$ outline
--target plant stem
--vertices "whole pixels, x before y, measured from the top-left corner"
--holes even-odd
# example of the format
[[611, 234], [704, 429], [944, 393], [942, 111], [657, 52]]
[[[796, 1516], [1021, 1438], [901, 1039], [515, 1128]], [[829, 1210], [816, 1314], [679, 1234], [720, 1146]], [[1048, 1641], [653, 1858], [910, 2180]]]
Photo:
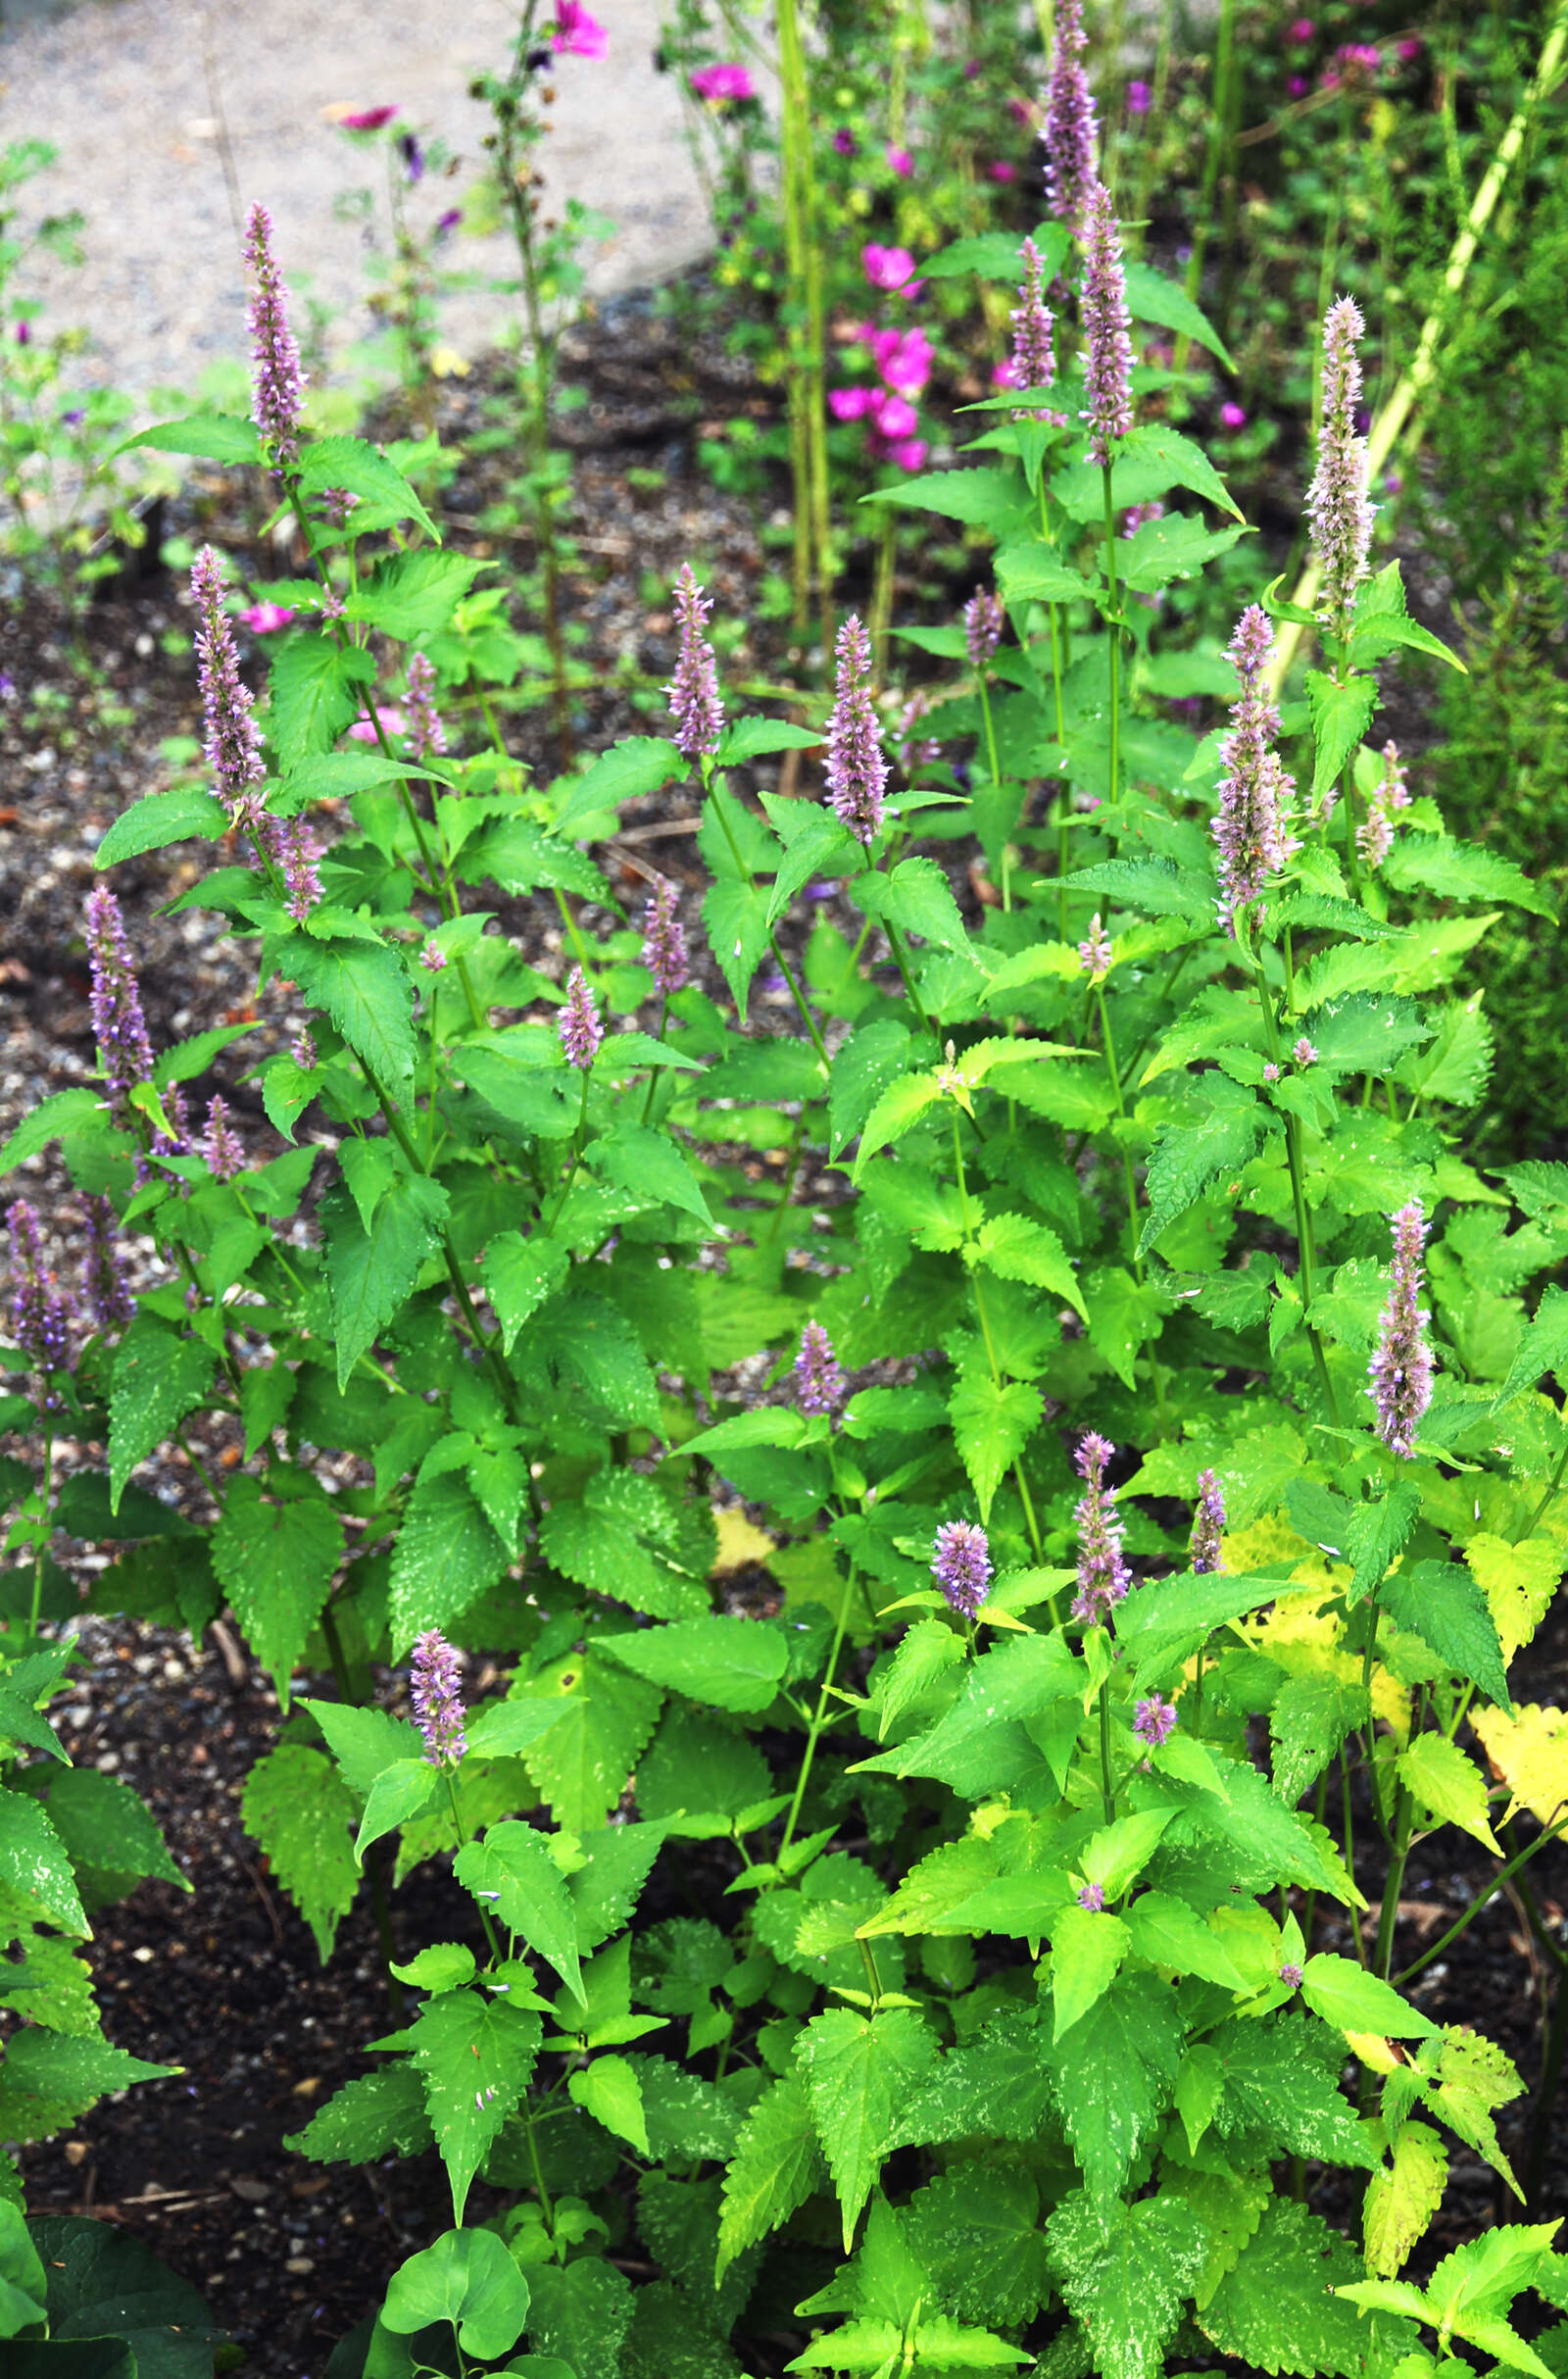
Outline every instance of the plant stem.
[[[389, 2006], [395, 2020], [401, 2017], [404, 2003], [402, 1988], [392, 1971], [395, 1946], [379, 1843], [369, 1845], [363, 1865], [370, 1896], [372, 1913], [383, 1964]], [[360, 1697], [356, 1695], [342, 1638], [331, 1604], [323, 1609], [319, 1621], [340, 1702], [347, 1708], [362, 1707]]]
[[1460, 1936], [1491, 1902], [1508, 1879], [1549, 1843], [1558, 1839], [1568, 1824], [1568, 1817], [1559, 1817], [1531, 1844], [1508, 1861], [1430, 1949], [1397, 1975], [1391, 1977], [1396, 1988], [1402, 1989], [1428, 1965], [1437, 1959]]
[[853, 1564], [842, 1584], [836, 1627], [814, 1713], [808, 1725], [807, 1742], [777, 1856], [780, 1859], [793, 1840], [818, 1739], [826, 1721], [827, 1703], [846, 1630], [850, 1600], [855, 1588], [855, 1572]]
[[1108, 1677], [1101, 1685], [1099, 1697], [1099, 1730], [1102, 1809], [1107, 1826], [1114, 1820], [1115, 1807], [1111, 1768], [1110, 1744], [1110, 1725]]
[[[819, 1061], [826, 1070], [829, 1060], [820, 1032], [779, 945], [774, 928], [768, 927], [768, 946], [794, 999]], [[724, 808], [723, 796], [715, 796], [712, 805], [736, 865], [749, 886], [755, 889], [755, 875], [743, 858]], [[705, 756], [704, 768], [705, 789], [711, 792], [711, 765]]]
[[1119, 741], [1120, 604], [1116, 570], [1114, 512], [1112, 494], [1112, 466], [1107, 462], [1102, 466], [1105, 555], [1109, 601], [1107, 615], [1109, 637], [1109, 804], [1114, 805], [1118, 799], [1120, 768]]

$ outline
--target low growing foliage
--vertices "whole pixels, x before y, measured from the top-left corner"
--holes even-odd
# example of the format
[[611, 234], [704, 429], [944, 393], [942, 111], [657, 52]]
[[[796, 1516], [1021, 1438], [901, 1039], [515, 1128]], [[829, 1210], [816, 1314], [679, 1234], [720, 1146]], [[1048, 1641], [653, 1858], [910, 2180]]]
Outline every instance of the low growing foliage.
[[[1449, 832], [1376, 726], [1383, 669], [1444, 648], [1408, 618], [1397, 564], [1371, 565], [1354, 304], [1329, 312], [1312, 528], [1325, 578], [1302, 695], [1278, 698], [1272, 589], [1244, 611], [1227, 655], [1164, 643], [1161, 597], [1247, 534], [1219, 473], [1159, 413], [1163, 375], [1132, 363], [1129, 321], [1157, 276], [1128, 282], [1111, 197], [1094, 174], [1022, 250], [981, 260], [1017, 296], [1021, 362], [955, 470], [910, 475], [875, 499], [965, 524], [991, 568], [964, 619], [906, 639], [959, 673], [923, 689], [939, 748], [893, 767], [861, 621], [840, 624], [833, 706], [800, 725], [734, 712], [708, 645], [709, 600], [686, 573], [670, 725], [536, 787], [497, 743], [462, 752], [439, 704], [466, 672], [475, 563], [448, 554], [394, 450], [304, 433], [281, 284], [258, 215], [257, 420], [166, 424], [162, 445], [265, 466], [308, 554], [259, 704], [238, 674], [220, 555], [194, 571], [212, 790], [154, 795], [110, 829], [99, 861], [205, 839], [219, 862], [181, 894], [309, 1003], [310, 1029], [256, 1069], [283, 1153], [256, 1164], [224, 1109], [184, 1095], [243, 1023], [154, 1050], [112, 889], [86, 918], [102, 1082], [49, 1099], [11, 1139], [7, 1166], [57, 1143], [95, 1218], [83, 1299], [52, 1281], [29, 1209], [12, 1207], [14, 1427], [44, 1442], [42, 1474], [7, 1471], [30, 1566], [0, 1715], [15, 1753], [9, 1902], [41, 2023], [10, 2038], [0, 2089], [38, 2102], [37, 2130], [143, 2068], [102, 2044], [66, 1939], [84, 1929], [79, 1871], [168, 1867], [127, 1795], [60, 1765], [37, 1707], [67, 1655], [38, 1641], [54, 1524], [122, 1547], [96, 1601], [200, 1628], [227, 1604], [275, 1682], [285, 1723], [246, 1785], [245, 1818], [326, 1954], [361, 1875], [449, 1857], [473, 1921], [395, 1964], [406, 2015], [293, 2143], [316, 2161], [439, 2154], [453, 2226], [400, 2268], [344, 2368], [730, 2379], [798, 2315], [797, 2371], [1150, 2375], [1222, 2354], [1264, 2371], [1418, 2379], [1455, 2338], [1509, 2370], [1548, 2369], [1508, 2319], [1524, 2290], [1568, 2308], [1552, 2226], [1502, 2225], [1415, 2283], [1399, 2276], [1439, 2209], [1455, 2140], [1515, 2186], [1494, 2127], [1521, 2081], [1483, 2034], [1429, 2017], [1396, 1924], [1412, 1847], [1453, 1825], [1496, 1852], [1497, 1787], [1553, 1838], [1568, 1788], [1554, 1713], [1513, 1703], [1508, 1678], [1565, 1565], [1563, 1374], [1568, 1170], [1545, 1163], [1483, 1172], [1458, 1148], [1493, 1057], [1465, 962], [1502, 913], [1545, 909], [1519, 867]], [[627, 918], [596, 859], [629, 799], [676, 783], [701, 810], [701, 920], [663, 883]], [[200, 1413], [220, 1414], [236, 1450], [204, 1524], [173, 1517], [135, 1474]], [[719, 1512], [765, 1527], [782, 1604], [759, 1616], [713, 1587]], [[571, 957], [548, 981], [493, 926], [497, 892], [558, 903]], [[823, 746], [824, 797], [744, 796], [759, 761]], [[1366, 2176], [1358, 2245], [1310, 2207], [1321, 2167]], [[137, 1225], [165, 1250], [165, 1283], [126, 1299], [114, 1234]], [[748, 994], [766, 965], [796, 1001], [798, 1031], [750, 1032]], [[413, 1661], [413, 1719], [376, 1706], [364, 1681], [376, 1660]], [[63, 1433], [107, 1448], [105, 1474], [55, 1481], [49, 1450]], [[474, 1701], [454, 1644], [494, 1655], [503, 1689]], [[1223, 702], [1229, 722], [1201, 736], [1165, 705]], [[789, 1150], [770, 1201], [743, 1155]], [[318, 1453], [361, 1458], [342, 1491]], [[982, 901], [955, 897], [972, 844]]]

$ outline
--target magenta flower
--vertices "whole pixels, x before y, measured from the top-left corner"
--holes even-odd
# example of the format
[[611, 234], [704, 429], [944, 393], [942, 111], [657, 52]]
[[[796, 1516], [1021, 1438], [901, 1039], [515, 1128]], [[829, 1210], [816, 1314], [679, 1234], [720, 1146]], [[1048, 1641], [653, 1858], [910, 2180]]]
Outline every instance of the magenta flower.
[[1423, 1254], [1426, 1226], [1420, 1200], [1413, 1199], [1392, 1216], [1394, 1250], [1390, 1293], [1379, 1318], [1378, 1337], [1368, 1368], [1376, 1410], [1376, 1432], [1388, 1449], [1405, 1461], [1413, 1457], [1416, 1427], [1432, 1403], [1433, 1359], [1425, 1331], [1431, 1315], [1419, 1304], [1423, 1283]]
[[457, 1764], [466, 1753], [466, 1714], [456, 1655], [439, 1630], [433, 1628], [420, 1635], [413, 1646], [411, 1695], [416, 1722], [424, 1744], [426, 1761], [434, 1765]]
[[687, 563], [683, 565], [673, 589], [673, 604], [680, 631], [675, 671], [665, 690], [675, 727], [673, 739], [682, 756], [691, 764], [717, 750], [724, 720], [714, 654], [704, 629], [712, 605]]
[[866, 279], [872, 287], [886, 291], [903, 291], [911, 297], [922, 284], [913, 282], [916, 270], [914, 258], [906, 249], [868, 242], [861, 249], [861, 261]]
[[935, 352], [927, 335], [917, 327], [902, 331], [890, 329], [868, 330], [866, 336], [878, 373], [891, 389], [909, 397], [918, 396], [930, 380]]
[[1090, 401], [1081, 418], [1091, 425], [1090, 461], [1102, 467], [1111, 461], [1115, 442], [1128, 433], [1133, 421], [1130, 386], [1132, 352], [1122, 246], [1111, 195], [1102, 183], [1096, 181], [1088, 192], [1083, 235], [1086, 259], [1081, 305], [1085, 338], [1085, 391]]
[[416, 762], [447, 753], [448, 745], [444, 723], [434, 702], [436, 674], [433, 665], [423, 653], [416, 652], [409, 659], [404, 704], [407, 736], [412, 757]]
[[1155, 1695], [1138, 1700], [1136, 1705], [1133, 1725], [1134, 1734], [1152, 1750], [1161, 1750], [1178, 1724], [1178, 1713], [1173, 1704], [1166, 1703]]
[[1364, 322], [1352, 298], [1340, 298], [1330, 309], [1324, 322], [1321, 421], [1316, 467], [1307, 499], [1313, 546], [1323, 574], [1319, 618], [1342, 640], [1348, 633], [1354, 592], [1367, 572], [1374, 512], [1367, 495], [1367, 447], [1355, 424], [1364, 382], [1356, 343], [1364, 334]]
[[293, 608], [268, 602], [259, 602], [241, 610], [235, 615], [244, 625], [258, 636], [276, 632], [291, 622], [298, 615]]
[[1227, 401], [1221, 405], [1219, 417], [1222, 425], [1228, 430], [1235, 431], [1245, 427], [1249, 417], [1245, 409], [1239, 404], [1233, 401]]
[[856, 154], [858, 144], [852, 132], [846, 127], [841, 126], [832, 134], [831, 146], [838, 155], [848, 157]]
[[1216, 1473], [1209, 1467], [1199, 1474], [1199, 1497], [1190, 1543], [1189, 1565], [1195, 1573], [1208, 1574], [1222, 1569], [1222, 1537], [1226, 1519], [1226, 1506]]
[[339, 116], [337, 121], [341, 128], [359, 132], [377, 131], [400, 114], [398, 105], [380, 105]]
[[1272, 744], [1280, 729], [1280, 716], [1266, 686], [1265, 673], [1273, 649], [1272, 628], [1260, 606], [1246, 608], [1227, 651], [1241, 681], [1241, 694], [1231, 710], [1231, 726], [1220, 742], [1219, 753], [1226, 771], [1219, 781], [1219, 804], [1211, 831], [1219, 853], [1220, 918], [1234, 934], [1236, 914], [1259, 896], [1269, 876], [1279, 871], [1296, 846], [1286, 831], [1285, 818], [1295, 788]]
[[684, 929], [677, 913], [677, 895], [674, 887], [666, 878], [659, 877], [646, 907], [641, 957], [662, 999], [670, 999], [690, 981], [690, 970]]
[[756, 97], [756, 86], [750, 72], [742, 65], [735, 63], [721, 63], [692, 72], [689, 77], [690, 86], [700, 99], [712, 104], [748, 101]]
[[1311, 40], [1316, 30], [1314, 21], [1304, 18], [1299, 18], [1292, 22], [1288, 29], [1288, 38], [1293, 44], [1303, 45]]
[[1017, 167], [1010, 162], [998, 160], [992, 162], [985, 168], [987, 178], [999, 184], [1008, 184], [1017, 178]]
[[551, 35], [551, 46], [559, 54], [573, 55], [592, 60], [603, 59], [609, 52], [609, 34], [578, 0], [557, 0], [555, 31]]
[[913, 175], [914, 162], [911, 153], [906, 149], [889, 142], [884, 151], [885, 164], [899, 178], [907, 178]]
[[858, 617], [852, 614], [838, 632], [836, 697], [826, 731], [827, 751], [825, 773], [831, 806], [843, 825], [868, 850], [882, 824], [888, 765], [881, 748], [880, 732], [869, 690], [871, 656], [869, 640]]
[[81, 1265], [81, 1298], [94, 1329], [108, 1337], [126, 1327], [135, 1316], [135, 1304], [126, 1279], [124, 1260], [119, 1244], [117, 1218], [108, 1197], [89, 1193], [82, 1200], [86, 1222], [86, 1239]]
[[1080, 1537], [1077, 1565], [1078, 1590], [1071, 1607], [1071, 1615], [1089, 1624], [1105, 1624], [1111, 1610], [1125, 1598], [1132, 1580], [1122, 1552], [1123, 1526], [1114, 1508], [1113, 1492], [1104, 1486], [1104, 1471], [1114, 1453], [1114, 1447], [1099, 1433], [1087, 1432], [1081, 1441], [1074, 1462], [1088, 1490], [1075, 1509], [1074, 1516]]
[[825, 1328], [812, 1319], [804, 1326], [793, 1369], [796, 1404], [801, 1413], [812, 1416], [833, 1413], [844, 1399], [847, 1382]]
[[[378, 704], [375, 707], [375, 719], [382, 731], [389, 737], [401, 737], [407, 730], [407, 720], [404, 713], [395, 706]], [[359, 719], [347, 729], [348, 739], [375, 745], [380, 741], [375, 723], [368, 718]]]
[[1129, 116], [1140, 118], [1147, 114], [1152, 106], [1152, 85], [1136, 77], [1128, 82], [1126, 94], [1126, 105]]
[[562, 1047], [569, 1066], [584, 1071], [592, 1066], [603, 1038], [603, 1028], [594, 995], [580, 966], [573, 966], [568, 978], [566, 999], [558, 1016], [558, 1030]]
[[977, 1524], [959, 1520], [943, 1523], [936, 1532], [930, 1567], [950, 1608], [966, 1620], [974, 1620], [989, 1589], [993, 1571], [986, 1531]]
[[1080, 0], [1057, 0], [1054, 42], [1042, 136], [1046, 155], [1046, 184], [1051, 213], [1077, 233], [1084, 227], [1089, 197], [1097, 177], [1096, 113], [1081, 56], [1087, 45]]
[[298, 344], [288, 323], [286, 284], [271, 251], [272, 223], [268, 210], [259, 203], [252, 207], [248, 220], [244, 253], [253, 276], [248, 318], [252, 343], [253, 419], [274, 469], [286, 473], [298, 460], [297, 428], [305, 384]]
[[129, 1121], [125, 1097], [131, 1087], [152, 1077], [153, 1055], [122, 913], [115, 895], [98, 887], [86, 898], [85, 929], [91, 979], [90, 1015], [110, 1106], [118, 1122]]

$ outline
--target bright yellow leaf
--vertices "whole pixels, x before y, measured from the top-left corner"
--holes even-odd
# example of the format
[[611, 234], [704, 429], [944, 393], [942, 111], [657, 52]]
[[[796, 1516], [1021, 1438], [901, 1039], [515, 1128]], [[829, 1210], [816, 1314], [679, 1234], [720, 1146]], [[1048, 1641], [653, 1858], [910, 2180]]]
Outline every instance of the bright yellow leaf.
[[1568, 1550], [1540, 1535], [1516, 1545], [1487, 1531], [1474, 1536], [1465, 1548], [1465, 1561], [1486, 1596], [1499, 1637], [1504, 1662], [1511, 1661], [1516, 1652], [1531, 1641], [1549, 1605], [1554, 1590], [1568, 1562]]
[[1486, 1750], [1494, 1770], [1508, 1784], [1511, 1796], [1504, 1822], [1520, 1808], [1527, 1808], [1544, 1824], [1551, 1824], [1568, 1803], [1568, 1710], [1533, 1705], [1519, 1706], [1511, 1719], [1494, 1707], [1471, 1712], [1471, 1724]]

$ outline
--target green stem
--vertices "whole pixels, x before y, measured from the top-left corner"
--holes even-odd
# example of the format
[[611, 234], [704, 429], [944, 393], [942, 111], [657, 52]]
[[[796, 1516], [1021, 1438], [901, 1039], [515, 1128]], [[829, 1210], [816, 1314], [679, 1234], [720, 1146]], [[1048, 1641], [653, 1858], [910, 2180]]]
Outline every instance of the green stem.
[[[768, 931], [768, 945], [793, 998], [823, 1068], [828, 1068], [829, 1060], [820, 1032], [777, 940], [776, 932], [770, 927]], [[749, 887], [755, 888], [755, 875], [743, 858], [725, 811], [722, 799], [715, 798], [712, 805], [723, 831], [733, 859]], [[705, 792], [711, 792], [711, 763], [705, 754], [703, 768]]]
[[1107, 462], [1102, 465], [1103, 517], [1108, 597], [1107, 624], [1109, 631], [1109, 804], [1114, 805], [1118, 799], [1120, 767], [1119, 745], [1120, 605], [1116, 569], [1114, 510], [1112, 496], [1112, 466]]
[[1396, 1791], [1393, 1822], [1394, 1850], [1385, 1885], [1373, 1963], [1376, 1974], [1387, 1981], [1391, 1968], [1399, 1894], [1409, 1851], [1412, 1830], [1413, 1805], [1409, 1794], [1402, 1786]]
[[544, 1226], [542, 1236], [550, 1239], [559, 1222], [580, 1164], [585, 1139], [590, 1077], [592, 1069], [590, 1066], [582, 1069], [581, 1096], [579, 1117], [574, 1135], [570, 1164], [554, 1212]]
[[34, 1553], [33, 1577], [29, 1617], [29, 1638], [36, 1638], [39, 1626], [48, 1537], [48, 1524], [52, 1496], [52, 1472], [54, 1438], [52, 1420], [45, 1424], [43, 1482], [41, 1492], [40, 1535]]
[[886, 917], [881, 920], [906, 994], [922, 1031], [930, 1031], [930, 1022], [912, 978], [899, 929]]
[[1416, 1975], [1438, 1958], [1461, 1935], [1496, 1895], [1504, 1883], [1545, 1846], [1559, 1838], [1568, 1823], [1568, 1816], [1557, 1819], [1531, 1844], [1507, 1862], [1491, 1882], [1476, 1896], [1454, 1923], [1409, 1966], [1392, 1979], [1397, 1989], [1404, 1989]]
[[1565, 1475], [1568, 1471], [1568, 1442], [1564, 1449], [1545, 1492], [1536, 1507], [1523, 1536], [1516, 1542], [1523, 1543], [1533, 1535], [1560, 1490]]
[[1114, 1793], [1111, 1771], [1109, 1693], [1108, 1678], [1101, 1684], [1099, 1699], [1099, 1727], [1102, 1810], [1107, 1825], [1113, 1822], [1115, 1813]]
[[827, 1703], [846, 1630], [851, 1596], [855, 1585], [855, 1572], [852, 1564], [848, 1575], [842, 1582], [838, 1616], [828, 1661], [813, 1715], [808, 1725], [808, 1738], [777, 1856], [781, 1859], [794, 1837], [818, 1739], [826, 1721]]

